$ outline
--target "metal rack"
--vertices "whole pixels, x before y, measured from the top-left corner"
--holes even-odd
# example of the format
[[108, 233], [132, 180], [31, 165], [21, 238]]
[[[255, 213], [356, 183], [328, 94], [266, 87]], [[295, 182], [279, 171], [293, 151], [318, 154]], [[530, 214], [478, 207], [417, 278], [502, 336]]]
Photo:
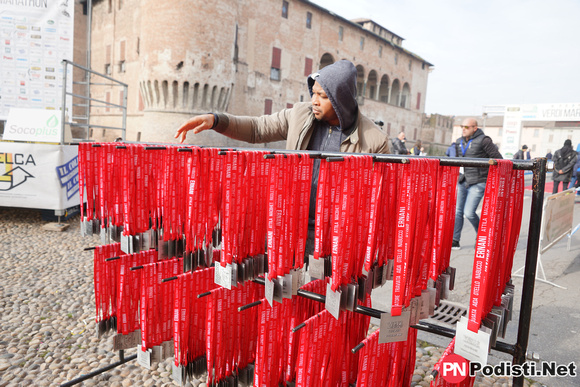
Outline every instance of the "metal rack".
[[[547, 169], [547, 161], [544, 157], [531, 160], [513, 160], [513, 168], [519, 170], [529, 170], [533, 172], [532, 191], [532, 199], [522, 289], [519, 319], [517, 329], [517, 339], [515, 343], [495, 342], [494, 350], [512, 355], [514, 364], [522, 365], [526, 359], [531, 321], [533, 296], [534, 291], [541, 229], [545, 181]], [[265, 151], [274, 154], [293, 154], [297, 153], [306, 154], [313, 158], [337, 158], [353, 154], [348, 154], [337, 152], [322, 152], [262, 149], [250, 148], [228, 148], [221, 151]], [[442, 166], [489, 168], [495, 161], [490, 159], [452, 158], [443, 157], [437, 158]], [[424, 322], [420, 322], [412, 328], [450, 338], [455, 337], [455, 330], [450, 328]], [[120, 351], [120, 361], [64, 384], [61, 386], [71, 386], [114, 368], [136, 358], [136, 354], [125, 359], [123, 351]], [[425, 156], [405, 156], [374, 154], [356, 154], [372, 156], [374, 161], [380, 162], [407, 163], [410, 158], [425, 158]], [[356, 312], [380, 319], [382, 311], [358, 305], [355, 309]], [[325, 302], [325, 297], [309, 291], [299, 290], [297, 295], [321, 302]], [[157, 143], [152, 145], [149, 149], [159, 149], [164, 147], [179, 146], [178, 150], [189, 151], [189, 148], [176, 144]], [[517, 387], [523, 386], [524, 376], [513, 378], [513, 385]], [[263, 280], [255, 280], [263, 283]]]

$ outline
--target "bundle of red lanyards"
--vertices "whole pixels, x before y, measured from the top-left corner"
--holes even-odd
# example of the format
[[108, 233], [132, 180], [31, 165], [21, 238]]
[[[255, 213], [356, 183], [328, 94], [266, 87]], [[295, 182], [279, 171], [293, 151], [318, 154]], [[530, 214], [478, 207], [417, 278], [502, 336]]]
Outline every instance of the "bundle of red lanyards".
[[141, 292], [142, 284], [141, 280], [142, 274], [137, 270], [130, 269], [156, 262], [158, 255], [156, 250], [148, 250], [133, 254], [124, 254], [120, 255], [120, 270], [118, 300], [118, 308], [119, 320], [117, 326], [117, 332], [121, 334], [126, 335], [140, 329], [140, 313], [139, 306], [141, 298]]
[[207, 305], [208, 297], [197, 297], [218, 287], [214, 282], [214, 267], [193, 272], [189, 272], [178, 275], [175, 287], [175, 293], [173, 311], [173, 327], [175, 366], [187, 366], [191, 364], [205, 356], [206, 350]]
[[122, 254], [119, 243], [95, 247], [93, 264], [94, 274], [94, 285], [96, 312], [95, 317], [97, 323], [102, 323], [107, 322], [112, 326], [116, 325], [118, 298], [118, 291], [120, 266], [118, 259], [106, 261], [111, 258], [116, 257]]
[[497, 164], [490, 166], [483, 203], [479, 229], [476, 244], [470, 301], [468, 329], [474, 332], [478, 332], [482, 320], [491, 310], [494, 305], [501, 305], [502, 293], [511, 276], [512, 265], [520, 230], [523, 207], [524, 180], [523, 171], [513, 170], [513, 163], [509, 160], [497, 160]]
[[360, 350], [358, 368], [357, 381], [357, 386], [410, 386], [415, 366], [417, 330], [410, 328], [408, 334], [406, 341], [390, 343], [379, 343], [379, 338], [380, 330], [378, 330], [362, 341], [364, 347]]

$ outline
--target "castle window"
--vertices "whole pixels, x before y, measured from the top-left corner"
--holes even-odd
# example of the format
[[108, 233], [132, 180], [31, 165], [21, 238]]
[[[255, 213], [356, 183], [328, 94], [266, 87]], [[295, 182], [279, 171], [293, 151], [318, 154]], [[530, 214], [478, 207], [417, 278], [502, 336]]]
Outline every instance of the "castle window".
[[305, 58], [305, 65], [304, 76], [308, 76], [309, 75], [312, 73], [313, 61], [311, 58]]
[[272, 103], [273, 103], [272, 99], [266, 99], [265, 102], [265, 109], [264, 114], [271, 114], [272, 112]]
[[281, 78], [281, 49], [276, 47], [273, 47], [272, 57], [271, 72], [271, 79], [279, 81]]
[[339, 41], [343, 41], [344, 30], [342, 26], [339, 26]]
[[288, 17], [288, 9], [289, 5], [288, 1], [284, 0], [282, 6], [282, 17], [287, 19]]
[[307, 12], [306, 19], [306, 27], [309, 29], [311, 29], [312, 25], [312, 14], [311, 12]]

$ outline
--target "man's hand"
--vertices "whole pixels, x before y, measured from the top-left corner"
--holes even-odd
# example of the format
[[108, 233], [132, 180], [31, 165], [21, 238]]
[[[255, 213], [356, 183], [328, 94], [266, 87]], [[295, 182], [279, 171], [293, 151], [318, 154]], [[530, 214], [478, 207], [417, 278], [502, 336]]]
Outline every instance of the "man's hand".
[[178, 140], [181, 135], [180, 143], [184, 142], [188, 131], [193, 130], [193, 134], [197, 134], [205, 130], [213, 128], [215, 118], [213, 114], [205, 114], [201, 115], [195, 116], [190, 119], [179, 128], [176, 133], [174, 137]]

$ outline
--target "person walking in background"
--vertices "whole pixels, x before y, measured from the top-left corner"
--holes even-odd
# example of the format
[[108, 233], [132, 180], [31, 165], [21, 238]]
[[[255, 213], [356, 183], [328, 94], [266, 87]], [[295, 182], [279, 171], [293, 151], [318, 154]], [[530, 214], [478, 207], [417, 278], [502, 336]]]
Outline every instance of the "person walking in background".
[[546, 155], [547, 160], [552, 160], [552, 156], [553, 156], [550, 149], [549, 151], [548, 149], [548, 153]]
[[454, 141], [447, 149], [445, 153], [446, 156], [451, 157], [457, 157], [456, 147], [456, 143]]
[[406, 138], [405, 133], [401, 131], [398, 135], [397, 137], [392, 140], [393, 149], [393, 153], [396, 154], [405, 155], [409, 154], [409, 152], [406, 147], [405, 144]]
[[575, 171], [573, 169], [578, 157], [577, 152], [572, 147], [571, 139], [566, 139], [563, 147], [554, 152], [553, 158], [554, 166], [552, 178], [554, 183], [553, 186], [553, 194], [557, 193], [559, 188], [560, 182], [562, 182], [562, 189], [565, 190], [568, 186], [572, 175]]
[[573, 170], [571, 180], [568, 186], [568, 189], [573, 188], [578, 188], [580, 185], [580, 151], [577, 151], [577, 160], [572, 170]]
[[527, 145], [523, 145], [521, 149], [516, 152], [513, 157], [513, 159], [522, 159], [520, 160], [529, 159], [527, 160], [531, 159], [530, 152], [528, 151], [528, 147]]
[[[478, 206], [484, 194], [488, 172], [488, 168], [465, 167], [463, 172], [458, 179], [457, 192], [456, 213], [452, 245], [452, 249], [456, 250], [460, 250], [460, 239], [464, 221], [464, 216], [469, 220], [477, 234], [479, 225], [479, 217], [476, 212]], [[502, 156], [490, 137], [485, 135], [483, 131], [477, 127], [477, 121], [473, 118], [466, 118], [461, 125], [462, 131], [462, 136], [456, 140], [456, 153], [458, 157], [474, 158], [487, 158], [502, 159]]]
[[421, 155], [425, 155], [424, 148], [422, 145], [422, 144], [421, 140], [417, 140], [414, 146], [411, 150], [411, 154], [414, 155], [418, 156]]

